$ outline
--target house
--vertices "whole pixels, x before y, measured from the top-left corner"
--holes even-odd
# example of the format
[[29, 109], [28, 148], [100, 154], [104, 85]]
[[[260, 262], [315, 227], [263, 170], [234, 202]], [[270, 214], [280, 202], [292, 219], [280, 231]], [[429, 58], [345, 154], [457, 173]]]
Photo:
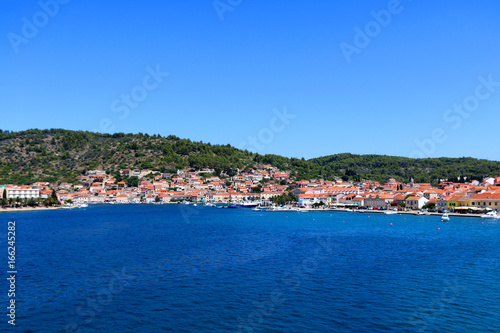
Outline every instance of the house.
[[118, 194], [115, 199], [116, 202], [119, 203], [128, 203], [129, 201], [128, 196], [124, 194]]
[[75, 193], [72, 200], [76, 203], [83, 204], [88, 204], [89, 202], [89, 195], [85, 193]]
[[373, 194], [365, 198], [364, 202], [364, 206], [378, 208], [384, 208], [392, 204], [394, 197], [390, 195], [384, 194], [377, 194], [373, 195]]
[[99, 195], [91, 195], [90, 194], [88, 203], [95, 204], [104, 203], [105, 199], [105, 196]]
[[490, 208], [494, 210], [500, 210], [500, 193], [498, 192], [486, 192], [484, 193], [480, 193], [473, 196], [470, 200], [471, 206], [481, 208]]
[[416, 196], [408, 196], [410, 197], [406, 198], [405, 203], [406, 208], [415, 209], [421, 209], [428, 201], [429, 200], [424, 197]]
[[72, 188], [72, 184], [64, 182], [62, 183], [58, 186], [59, 189], [70, 190]]
[[425, 191], [424, 190], [423, 195], [424, 197], [429, 200], [433, 199], [437, 199], [442, 192], [441, 190], [430, 189]]
[[105, 172], [101, 170], [89, 170], [91, 171], [87, 171], [87, 175], [91, 176], [96, 175], [104, 176], [105, 174]]
[[260, 193], [260, 199], [263, 200], [268, 200], [274, 197], [284, 194], [286, 192], [277, 192], [271, 191], [267, 192], [268, 191]]
[[302, 193], [303, 194], [298, 194], [298, 205], [301, 206], [309, 206], [314, 204], [315, 202], [316, 204], [315, 196], [314, 194], [310, 194]]
[[448, 196], [443, 196], [438, 199], [437, 198], [436, 205], [436, 209], [441, 212], [447, 209], [448, 207], [448, 201], [450, 197]]
[[453, 209], [457, 207], [469, 207], [470, 205], [471, 199], [467, 194], [466, 192], [459, 192], [454, 194], [449, 198], [447, 202], [447, 206], [449, 209]]

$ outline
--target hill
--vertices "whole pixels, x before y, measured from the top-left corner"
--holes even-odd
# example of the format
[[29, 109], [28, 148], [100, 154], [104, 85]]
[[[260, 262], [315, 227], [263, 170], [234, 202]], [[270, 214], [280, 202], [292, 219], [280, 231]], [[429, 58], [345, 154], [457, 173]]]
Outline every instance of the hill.
[[407, 182], [413, 177], [416, 182], [430, 182], [437, 183], [438, 179], [455, 179], [460, 175], [476, 179], [486, 176], [500, 175], [500, 162], [467, 158], [440, 158], [418, 159], [377, 155], [340, 154], [316, 158], [308, 160], [269, 154], [263, 155], [237, 149], [229, 145], [216, 145], [184, 139], [171, 135], [164, 137], [160, 135], [114, 133], [106, 134], [58, 129], [42, 130], [33, 129], [19, 132], [0, 131], [0, 184], [28, 184], [38, 181], [46, 181], [54, 183], [62, 181], [74, 182], [77, 175], [92, 169], [101, 169], [111, 173], [123, 169], [149, 169], [161, 172], [170, 172], [180, 169], [185, 170], [211, 168], [218, 175], [232, 176], [240, 169], [269, 165], [277, 167], [281, 170], [289, 170], [295, 180], [317, 178], [334, 179], [335, 176], [357, 181], [365, 179], [378, 181], [382, 183], [391, 178]]
[[58, 129], [42, 130], [33, 129], [19, 132], [0, 131], [0, 184], [28, 184], [39, 181], [57, 182], [61, 181], [74, 182], [76, 176], [87, 170], [96, 169], [105, 170], [109, 173], [123, 169], [149, 169], [161, 172], [175, 171], [179, 169], [196, 169], [211, 168], [219, 175], [223, 173], [229, 176], [236, 174], [236, 170], [270, 164], [281, 168], [298, 170], [304, 177], [319, 176], [318, 171], [322, 168], [318, 165], [297, 159], [291, 159], [275, 155], [261, 155], [237, 149], [229, 145], [215, 145], [183, 139], [171, 135], [166, 137], [159, 135], [114, 133], [106, 134]]
[[336, 170], [342, 170], [344, 174], [352, 179], [370, 179], [384, 182], [389, 178], [394, 178], [398, 180], [408, 182], [412, 177], [415, 182], [424, 183], [433, 183], [435, 186], [440, 180], [447, 179], [455, 181], [461, 181], [473, 179], [481, 180], [485, 177], [490, 176], [500, 175], [500, 162], [465, 157], [461, 158], [434, 158], [414, 159], [410, 158], [380, 155], [358, 155], [347, 153], [314, 158], [308, 161], [319, 165], [327, 169]]

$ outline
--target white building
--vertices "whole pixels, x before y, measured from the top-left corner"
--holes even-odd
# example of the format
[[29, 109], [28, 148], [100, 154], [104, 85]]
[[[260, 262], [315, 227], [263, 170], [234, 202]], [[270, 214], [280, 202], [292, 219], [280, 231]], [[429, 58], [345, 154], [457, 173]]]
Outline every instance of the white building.
[[21, 198], [21, 199], [25, 198], [29, 199], [30, 198], [36, 199], [40, 197], [40, 189], [31, 187], [32, 186], [14, 186], [10, 187], [7, 187], [6, 190], [7, 198]]
[[420, 209], [426, 204], [428, 200], [424, 197], [413, 196], [409, 197], [405, 200], [406, 206], [406, 208], [416, 209]]

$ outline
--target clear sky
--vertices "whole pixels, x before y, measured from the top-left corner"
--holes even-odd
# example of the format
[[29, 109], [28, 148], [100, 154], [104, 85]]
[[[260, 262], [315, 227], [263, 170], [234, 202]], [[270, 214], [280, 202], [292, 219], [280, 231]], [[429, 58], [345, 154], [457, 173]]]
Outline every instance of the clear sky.
[[466, 156], [500, 160], [500, 131], [498, 126], [500, 103], [500, 1], [399, 1], [261, 1], [251, 0], [166, 1], [26, 0], [5, 2], [1, 4], [0, 74], [0, 128], [6, 130], [61, 128], [76, 130], [174, 135], [198, 141], [232, 145], [259, 152], [309, 158], [344, 152], [406, 156], [457, 157]]

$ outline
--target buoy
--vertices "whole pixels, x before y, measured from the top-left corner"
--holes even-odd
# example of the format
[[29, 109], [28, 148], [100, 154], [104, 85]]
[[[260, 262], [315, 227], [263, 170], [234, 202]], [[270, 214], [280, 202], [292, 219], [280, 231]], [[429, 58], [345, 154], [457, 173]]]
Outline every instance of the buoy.
[[261, 214], [260, 216], [262, 216]]
[[392, 226], [394, 224], [391, 223], [390, 225]]
[[484, 224], [484, 222], [481, 223]]
[[288, 216], [285, 217], [288, 218]]
[[444, 222], [444, 220], [441, 220], [441, 222]]
[[440, 230], [440, 228], [437, 229]]
[[370, 216], [367, 217], [370, 218]]

